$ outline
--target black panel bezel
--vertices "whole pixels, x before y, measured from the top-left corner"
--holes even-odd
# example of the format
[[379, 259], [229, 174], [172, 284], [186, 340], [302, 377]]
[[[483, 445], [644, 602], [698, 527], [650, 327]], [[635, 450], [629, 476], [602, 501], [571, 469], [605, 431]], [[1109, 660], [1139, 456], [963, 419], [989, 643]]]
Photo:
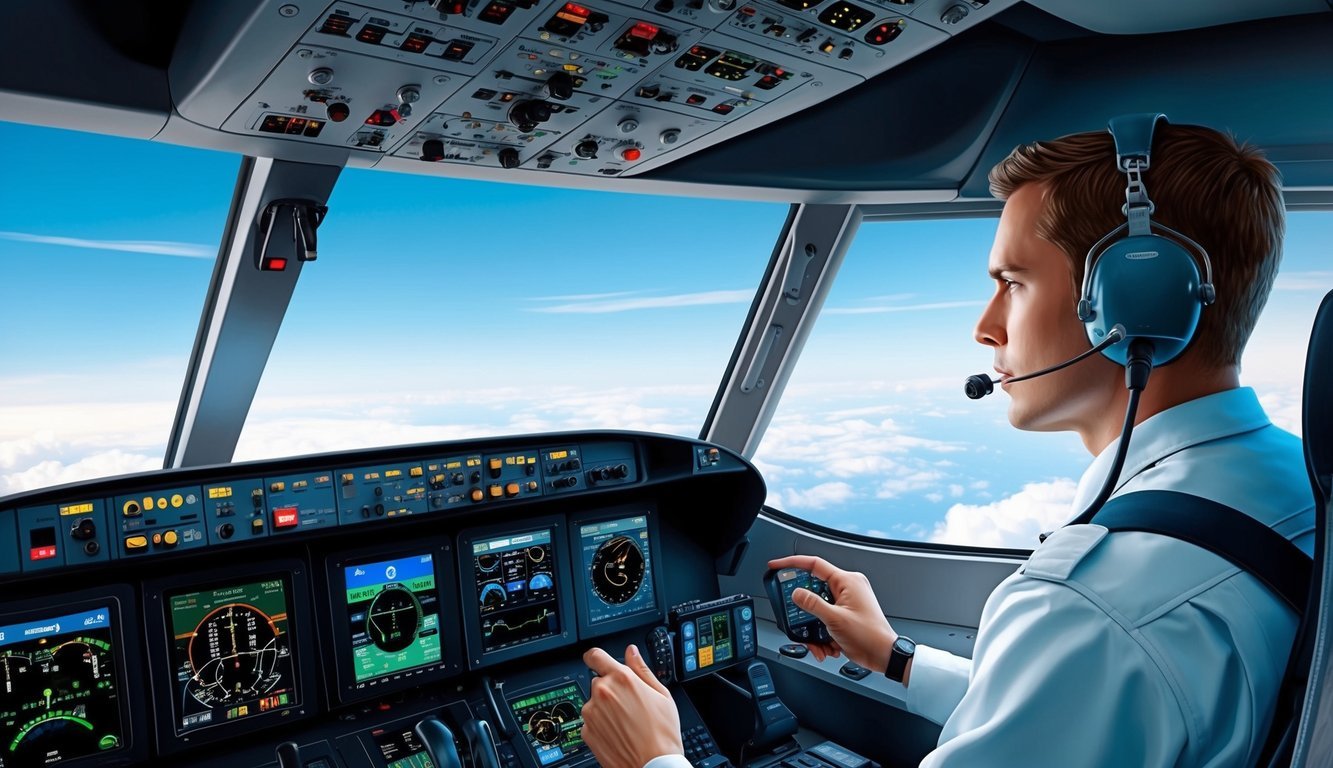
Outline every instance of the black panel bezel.
[[[315, 633], [306, 566], [301, 561], [282, 559], [209, 570], [187, 580], [177, 577], [147, 581], [144, 585], [144, 617], [152, 681], [158, 753], [167, 755], [239, 735], [308, 718], [317, 711], [315, 657], [318, 651], [312, 637]], [[294, 688], [300, 697], [297, 705], [282, 710], [248, 716], [234, 721], [219, 723], [183, 734], [177, 732], [178, 717], [175, 708], [174, 662], [171, 655], [172, 637], [167, 595], [211, 589], [240, 581], [252, 582], [272, 578], [283, 578], [288, 588], [288, 622], [289, 646], [293, 651]]]
[[118, 671], [118, 702], [125, 745], [114, 752], [97, 752], [77, 758], [62, 760], [56, 764], [76, 768], [87, 765], [112, 766], [135, 764], [148, 758], [148, 744], [144, 677], [133, 673], [127, 663], [127, 659], [137, 663], [142, 657], [136, 601], [133, 589], [127, 585], [110, 585], [61, 595], [58, 600], [48, 597], [8, 602], [0, 605], [0, 627], [106, 606], [113, 612], [112, 633], [116, 641], [113, 650]]
[[[325, 653], [333, 656], [334, 677], [331, 698], [345, 704], [450, 678], [463, 672], [463, 652], [462, 637], [457, 620], [459, 613], [457, 574], [452, 541], [446, 537], [430, 537], [417, 540], [415, 544], [383, 545], [336, 552], [325, 558], [325, 575], [321, 602], [325, 624], [321, 644]], [[372, 562], [411, 556], [431, 553], [435, 571], [441, 658], [435, 665], [404, 672], [397, 678], [383, 678], [375, 682], [356, 683], [353, 653], [349, 643], [350, 625], [345, 602], [345, 568]]]
[[[579, 588], [575, 590], [579, 638], [586, 639], [603, 636], [624, 630], [660, 623], [664, 615], [666, 602], [663, 584], [663, 563], [661, 555], [660, 536], [656, 506], [650, 502], [597, 509], [570, 516], [569, 546], [572, 569], [578, 578]], [[649, 576], [654, 592], [654, 610], [593, 624], [591, 620], [592, 601], [598, 599], [592, 592], [590, 576], [584, 573], [580, 528], [584, 525], [610, 521], [644, 515], [647, 519], [648, 540], [651, 565]]]
[[[577, 620], [573, 619], [575, 608], [568, 542], [565, 530], [565, 516], [560, 515], [515, 519], [503, 524], [465, 529], [458, 534], [457, 557], [459, 577], [459, 590], [469, 669], [474, 670], [546, 650], [567, 646], [577, 641]], [[557, 561], [554, 567], [558, 576], [556, 594], [561, 630], [559, 634], [511, 647], [483, 653], [481, 619], [476, 608], [477, 581], [473, 565], [472, 545], [479, 540], [504, 535], [519, 535], [550, 529], [552, 552]]]

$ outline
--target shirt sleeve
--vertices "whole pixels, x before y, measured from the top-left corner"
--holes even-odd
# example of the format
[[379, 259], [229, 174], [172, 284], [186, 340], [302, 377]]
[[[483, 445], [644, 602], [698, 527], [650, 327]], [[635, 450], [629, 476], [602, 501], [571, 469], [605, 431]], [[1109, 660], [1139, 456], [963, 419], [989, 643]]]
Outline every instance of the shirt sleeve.
[[646, 763], [642, 768], [694, 768], [685, 756], [680, 754], [670, 754], [656, 757]]
[[[922, 768], [950, 768], [981, 765], [1068, 766], [1072, 755], [1095, 756], [1097, 766], [1175, 766], [1188, 740], [1181, 708], [1157, 665], [1132, 634], [1068, 584], [1021, 577], [1005, 581], [991, 597], [977, 642], [970, 683], [942, 730], [939, 745], [921, 764]], [[914, 662], [910, 690], [918, 684]]]
[[957, 707], [967, 690], [971, 667], [971, 660], [945, 651], [922, 645], [917, 645], [906, 690], [906, 703], [908, 710], [942, 726]]

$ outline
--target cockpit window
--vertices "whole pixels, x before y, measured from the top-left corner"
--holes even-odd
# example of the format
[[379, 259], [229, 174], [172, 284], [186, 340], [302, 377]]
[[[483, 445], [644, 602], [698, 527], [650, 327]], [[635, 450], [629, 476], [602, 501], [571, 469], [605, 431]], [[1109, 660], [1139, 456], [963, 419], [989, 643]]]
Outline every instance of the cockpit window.
[[[995, 219], [862, 224], [754, 459], [769, 484], [768, 505], [828, 528], [887, 539], [971, 546], [1032, 549], [1039, 534], [1068, 520], [1076, 485], [1090, 458], [1074, 433], [1022, 433], [1007, 424], [1007, 397], [1001, 392], [976, 402], [965, 398], [961, 385], [968, 375], [992, 369], [992, 353], [973, 340], [974, 323], [996, 286], [985, 272]], [[1254, 387], [1274, 423], [1299, 435], [1301, 387], [1309, 330], [1320, 300], [1333, 285], [1326, 244], [1333, 238], [1333, 213], [1290, 213], [1283, 264], [1273, 292], [1243, 358], [1242, 384]]]
[[0, 495], [89, 478], [160, 467], [226, 217], [239, 161], [235, 155], [125, 139], [0, 122], [0, 143], [7, 148], [0, 192]]
[[559, 429], [641, 429], [695, 437], [700, 431], [786, 214], [787, 205], [616, 194], [388, 174], [347, 169], [338, 180], [319, 234], [320, 259], [304, 268], [237, 448], [237, 459]]

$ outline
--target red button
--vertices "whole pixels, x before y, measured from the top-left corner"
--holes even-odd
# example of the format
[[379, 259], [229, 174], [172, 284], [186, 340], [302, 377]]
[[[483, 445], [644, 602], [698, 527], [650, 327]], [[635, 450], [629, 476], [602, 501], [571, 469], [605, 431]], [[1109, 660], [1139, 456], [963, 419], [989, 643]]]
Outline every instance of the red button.
[[57, 551], [55, 546], [45, 546], [30, 549], [30, 560], [35, 561], [53, 558], [56, 556]]
[[282, 507], [273, 509], [273, 527], [278, 529], [292, 527], [297, 525], [299, 521], [299, 507]]
[[631, 162], [638, 160], [641, 156], [641, 150], [634, 147], [623, 149], [622, 154], [623, 160]]

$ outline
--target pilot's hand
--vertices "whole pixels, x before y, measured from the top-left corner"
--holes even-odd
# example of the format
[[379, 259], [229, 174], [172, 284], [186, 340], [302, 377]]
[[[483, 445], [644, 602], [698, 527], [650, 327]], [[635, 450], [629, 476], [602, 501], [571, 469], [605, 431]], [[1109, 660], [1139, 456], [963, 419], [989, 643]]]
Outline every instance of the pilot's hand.
[[826, 626], [833, 639], [833, 644], [806, 644], [819, 661], [844, 653], [856, 664], [881, 673], [886, 671], [891, 648], [898, 636], [884, 616], [868, 580], [863, 573], [841, 570], [819, 557], [796, 555], [769, 561], [769, 569], [795, 567], [809, 570], [814, 577], [826, 582], [834, 603], [828, 603], [809, 590], [798, 588], [791, 595], [796, 606], [820, 619]]
[[626, 664], [622, 665], [600, 648], [592, 648], [583, 655], [584, 664], [597, 675], [591, 682], [591, 695], [582, 710], [583, 721], [582, 736], [603, 768], [642, 768], [648, 761], [663, 755], [684, 753], [678, 712], [669, 692], [656, 678], [634, 645], [625, 649]]

